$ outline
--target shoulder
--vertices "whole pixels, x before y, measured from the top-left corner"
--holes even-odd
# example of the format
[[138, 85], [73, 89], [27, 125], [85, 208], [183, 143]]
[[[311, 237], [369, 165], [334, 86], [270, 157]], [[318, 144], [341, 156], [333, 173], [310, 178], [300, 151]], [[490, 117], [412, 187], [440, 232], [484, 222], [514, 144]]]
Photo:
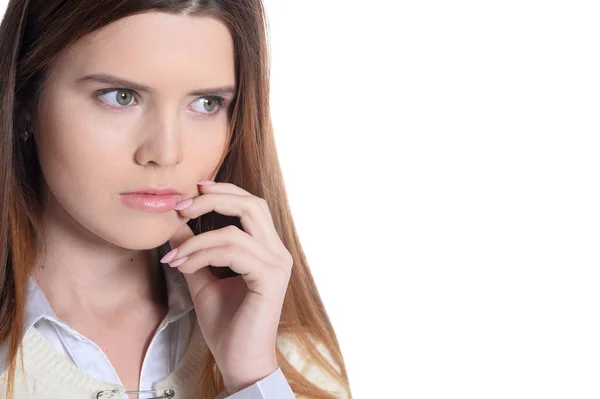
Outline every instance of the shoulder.
[[[305, 378], [312, 383], [322, 389], [335, 393], [338, 398], [348, 398], [347, 392], [337, 380], [336, 378], [312, 360], [304, 350], [300, 342], [296, 336], [292, 334], [279, 335], [277, 341], [277, 345], [285, 359]], [[313, 336], [309, 336], [310, 340], [312, 344], [329, 364], [337, 371], [340, 371], [339, 366], [335, 363], [327, 346]]]

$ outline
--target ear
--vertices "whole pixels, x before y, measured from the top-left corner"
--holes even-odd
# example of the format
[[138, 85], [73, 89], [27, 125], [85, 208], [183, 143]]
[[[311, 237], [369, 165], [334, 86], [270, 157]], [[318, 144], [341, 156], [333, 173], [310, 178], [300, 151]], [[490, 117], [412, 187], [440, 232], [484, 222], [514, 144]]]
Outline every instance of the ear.
[[15, 104], [15, 128], [19, 133], [24, 131], [26, 128], [31, 134], [34, 127], [33, 118], [33, 114], [29, 106], [22, 104]]

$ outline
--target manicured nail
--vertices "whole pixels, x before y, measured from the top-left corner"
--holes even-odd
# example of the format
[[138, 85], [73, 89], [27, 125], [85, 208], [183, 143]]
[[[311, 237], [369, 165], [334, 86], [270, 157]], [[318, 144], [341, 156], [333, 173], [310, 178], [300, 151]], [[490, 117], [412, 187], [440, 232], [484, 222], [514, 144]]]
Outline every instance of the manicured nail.
[[175, 261], [170, 264], [171, 267], [178, 267], [180, 266], [187, 261], [188, 257], [187, 256], [182, 258], [181, 258]]
[[164, 256], [160, 261], [162, 263], [169, 263], [175, 256], [177, 252], [177, 248], [175, 248]]
[[174, 209], [178, 210], [182, 210], [189, 207], [193, 202], [193, 200], [192, 199], [189, 199], [182, 201], [177, 204]]
[[196, 183], [199, 185], [210, 185], [215, 184], [215, 182], [211, 180], [203, 180]]

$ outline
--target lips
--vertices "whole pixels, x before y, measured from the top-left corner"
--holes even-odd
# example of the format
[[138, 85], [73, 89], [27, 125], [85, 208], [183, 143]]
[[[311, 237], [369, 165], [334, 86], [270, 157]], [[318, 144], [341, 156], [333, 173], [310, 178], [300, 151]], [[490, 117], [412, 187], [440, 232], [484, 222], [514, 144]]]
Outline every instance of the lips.
[[120, 198], [124, 205], [135, 210], [150, 212], [166, 212], [174, 209], [177, 203], [181, 201], [182, 197], [182, 194], [173, 189], [156, 189], [152, 188], [120, 194]]

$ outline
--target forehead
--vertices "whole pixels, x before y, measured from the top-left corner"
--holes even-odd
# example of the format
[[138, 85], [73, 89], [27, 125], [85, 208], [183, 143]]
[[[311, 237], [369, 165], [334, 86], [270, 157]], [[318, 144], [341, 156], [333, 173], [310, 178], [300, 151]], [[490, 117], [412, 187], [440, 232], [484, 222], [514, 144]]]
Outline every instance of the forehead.
[[114, 22], [76, 42], [63, 53], [55, 66], [58, 75], [69, 76], [96, 73], [113, 73], [123, 78], [127, 78], [156, 87], [160, 84], [180, 86], [189, 89], [191, 83], [196, 88], [233, 84], [235, 76], [233, 41], [227, 26], [215, 17], [178, 15], [154, 12], [150, 12], [124, 18]]

